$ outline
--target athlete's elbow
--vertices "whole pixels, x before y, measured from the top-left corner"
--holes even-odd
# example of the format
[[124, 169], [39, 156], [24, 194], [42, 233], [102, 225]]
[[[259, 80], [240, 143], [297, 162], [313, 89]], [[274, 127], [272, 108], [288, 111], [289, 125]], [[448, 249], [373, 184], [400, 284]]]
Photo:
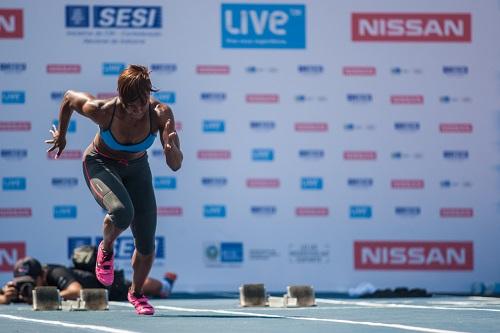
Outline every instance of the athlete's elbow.
[[67, 90], [64, 95], [62, 101], [62, 105], [63, 107], [70, 106], [72, 102], [73, 94], [74, 96], [74, 91], [72, 90]]
[[68, 90], [64, 93], [63, 100], [64, 101], [68, 101], [70, 100], [72, 95], [75, 92], [72, 90]]

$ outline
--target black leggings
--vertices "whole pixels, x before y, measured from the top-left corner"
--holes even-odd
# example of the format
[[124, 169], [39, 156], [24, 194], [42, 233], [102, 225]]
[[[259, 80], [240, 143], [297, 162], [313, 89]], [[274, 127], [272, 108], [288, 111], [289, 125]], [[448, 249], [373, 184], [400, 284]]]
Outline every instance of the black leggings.
[[83, 170], [87, 185], [96, 200], [102, 208], [106, 210], [109, 217], [115, 226], [124, 230], [130, 226], [134, 238], [137, 251], [144, 255], [151, 255], [155, 249], [155, 237], [157, 213], [156, 201], [152, 184], [152, 177], [148, 161], [147, 154], [137, 159], [129, 161], [120, 161], [102, 156], [91, 145], [85, 152], [83, 162]]

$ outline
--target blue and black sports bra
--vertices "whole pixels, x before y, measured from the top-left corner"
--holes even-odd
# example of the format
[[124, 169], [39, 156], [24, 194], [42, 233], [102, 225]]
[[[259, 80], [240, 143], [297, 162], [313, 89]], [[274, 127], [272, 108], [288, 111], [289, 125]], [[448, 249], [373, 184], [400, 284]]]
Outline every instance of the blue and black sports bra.
[[122, 144], [117, 141], [114, 137], [111, 131], [111, 127], [114, 117], [116, 109], [116, 100], [115, 102], [112, 117], [107, 129], [106, 130], [100, 129], [100, 136], [106, 145], [110, 148], [114, 150], [127, 152], [134, 153], [145, 151], [152, 145], [157, 135], [151, 133], [152, 124], [151, 109], [151, 104], [149, 108], [150, 131], [147, 137], [140, 142], [135, 144]]

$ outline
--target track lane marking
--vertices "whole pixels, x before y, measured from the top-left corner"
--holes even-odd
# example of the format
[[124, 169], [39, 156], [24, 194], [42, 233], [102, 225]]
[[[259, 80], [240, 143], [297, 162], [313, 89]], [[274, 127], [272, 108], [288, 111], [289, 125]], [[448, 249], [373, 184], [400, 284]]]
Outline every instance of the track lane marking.
[[13, 320], [32, 322], [37, 323], [56, 326], [60, 326], [72, 328], [83, 329], [112, 333], [140, 333], [134, 331], [118, 329], [104, 326], [100, 326], [84, 324], [77, 324], [59, 321], [47, 320], [36, 319], [32, 318], [1, 314], [0, 313], [0, 318], [12, 319]]
[[[289, 319], [293, 320], [314, 321], [349, 324], [376, 327], [384, 327], [410, 331], [433, 333], [469, 333], [471, 332], [438, 329], [414, 326], [400, 324], [396, 324], [376, 322], [357, 321], [337, 319], [320, 318], [310, 317], [298, 317], [260, 313], [256, 313], [239, 311], [234, 311], [210, 309], [201, 309], [180, 307], [170, 306], [154, 305], [155, 308], [160, 309], [194, 313], [199, 312], [204, 312], [221, 314], [242, 315], [250, 317], [279, 318]], [[110, 302], [110, 304], [119, 306], [132, 307], [132, 305], [130, 304], [118, 302]]]
[[325, 299], [316, 299], [316, 302], [329, 304], [348, 305], [355, 305], [367, 307], [380, 308], [399, 308], [422, 309], [428, 309], [464, 311], [477, 311], [496, 312], [500, 312], [500, 309], [482, 308], [460, 307], [431, 306], [390, 303], [376, 303], [357, 301], [345, 301]]

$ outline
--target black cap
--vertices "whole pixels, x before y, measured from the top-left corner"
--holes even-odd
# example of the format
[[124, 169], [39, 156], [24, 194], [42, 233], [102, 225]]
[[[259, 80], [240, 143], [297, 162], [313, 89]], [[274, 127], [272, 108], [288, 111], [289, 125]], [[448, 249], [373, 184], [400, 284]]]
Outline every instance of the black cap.
[[40, 262], [34, 258], [30, 257], [25, 257], [20, 259], [15, 263], [13, 273], [15, 277], [26, 276], [30, 276], [35, 279], [42, 274], [42, 268]]

